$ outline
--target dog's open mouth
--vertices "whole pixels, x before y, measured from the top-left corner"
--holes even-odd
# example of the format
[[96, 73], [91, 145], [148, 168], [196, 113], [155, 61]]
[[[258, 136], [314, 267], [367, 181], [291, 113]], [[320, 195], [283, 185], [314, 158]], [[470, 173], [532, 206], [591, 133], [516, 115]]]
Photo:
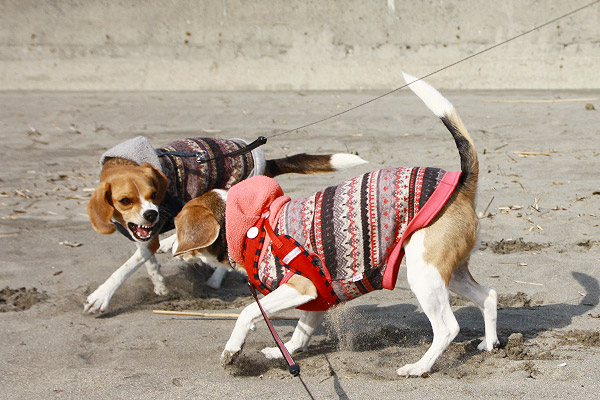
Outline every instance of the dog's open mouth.
[[157, 224], [151, 225], [139, 225], [129, 222], [128, 227], [130, 231], [134, 236], [137, 239], [141, 241], [146, 241], [150, 239], [153, 235], [155, 229], [158, 225]]

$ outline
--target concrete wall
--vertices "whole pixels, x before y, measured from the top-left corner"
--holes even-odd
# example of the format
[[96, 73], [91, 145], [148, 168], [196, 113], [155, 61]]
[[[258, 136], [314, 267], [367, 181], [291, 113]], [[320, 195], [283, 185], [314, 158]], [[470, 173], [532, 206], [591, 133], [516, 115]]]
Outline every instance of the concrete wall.
[[[65, 0], [0, 0], [0, 89], [87, 90], [290, 90], [333, 89], [387, 89], [402, 85], [401, 69], [420, 76], [520, 33], [585, 4], [591, 0], [454, 0]], [[600, 88], [600, 3], [579, 13], [445, 71], [428, 80], [442, 88]]]

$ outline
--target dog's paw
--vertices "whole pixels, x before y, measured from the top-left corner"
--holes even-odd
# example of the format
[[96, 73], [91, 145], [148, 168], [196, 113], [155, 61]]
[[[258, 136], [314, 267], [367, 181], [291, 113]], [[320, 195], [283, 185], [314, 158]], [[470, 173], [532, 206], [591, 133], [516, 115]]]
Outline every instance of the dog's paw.
[[177, 236], [178, 235], [174, 234], [164, 239], [160, 240], [160, 245], [158, 249], [157, 248], [157, 253], [170, 253], [173, 249], [175, 245]]
[[84, 305], [84, 312], [90, 313], [94, 313], [98, 312], [102, 313], [108, 310], [108, 307], [112, 296], [104, 290], [104, 289], [101, 285], [98, 289], [88, 296]]
[[232, 364], [239, 354], [240, 354], [241, 350], [228, 350], [226, 349], [222, 352], [221, 357], [221, 363], [223, 366]]
[[263, 349], [262, 348], [261, 353], [268, 359], [279, 359], [283, 358], [283, 356], [279, 348], [277, 347], [268, 347]]
[[408, 377], [420, 377], [429, 372], [429, 370], [423, 367], [417, 363], [413, 364], [408, 364], [400, 368], [396, 371], [399, 376]]
[[478, 350], [483, 351], [492, 351], [494, 348], [499, 347], [500, 343], [497, 339], [489, 341], [489, 342], [485, 339], [477, 346]]
[[155, 283], [154, 288], [154, 293], [160, 296], [164, 296], [168, 294], [169, 294], [169, 290], [167, 288], [164, 284], [164, 283], [161, 282], [158, 284]]
[[157, 268], [156, 270], [154, 270], [148, 271], [149, 275], [154, 287], [154, 293], [161, 296], [167, 295], [169, 292], [164, 282], [165, 278], [161, 275]]

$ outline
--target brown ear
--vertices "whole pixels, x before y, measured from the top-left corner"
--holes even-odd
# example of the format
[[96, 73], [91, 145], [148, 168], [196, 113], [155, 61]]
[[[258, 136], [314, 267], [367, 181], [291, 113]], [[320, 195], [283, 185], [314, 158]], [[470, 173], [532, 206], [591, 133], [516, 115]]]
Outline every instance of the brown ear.
[[110, 184], [106, 182], [100, 182], [89, 201], [87, 209], [90, 220], [93, 227], [98, 233], [105, 234], [112, 234], [116, 229], [113, 223], [110, 221], [113, 215], [114, 208], [110, 203], [108, 199], [110, 195]]
[[156, 204], [160, 204], [164, 199], [168, 186], [168, 180], [164, 173], [155, 168], [152, 164], [148, 163], [142, 163], [141, 166], [144, 170], [145, 173], [149, 174], [152, 178], [154, 180], [157, 191], [155, 200]]
[[208, 247], [214, 243], [219, 236], [220, 230], [220, 223], [216, 220], [212, 211], [203, 204], [200, 203], [198, 198], [192, 200], [185, 205], [175, 219], [175, 223], [177, 234], [177, 239], [178, 245], [174, 255], [177, 256], [190, 251]]

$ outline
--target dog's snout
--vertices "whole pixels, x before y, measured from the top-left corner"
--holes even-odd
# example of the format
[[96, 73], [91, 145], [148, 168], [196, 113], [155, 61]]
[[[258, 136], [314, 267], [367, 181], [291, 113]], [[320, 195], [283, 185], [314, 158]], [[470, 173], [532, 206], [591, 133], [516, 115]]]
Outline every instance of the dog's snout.
[[143, 214], [143, 216], [145, 219], [151, 223], [155, 222], [158, 216], [158, 212], [155, 210], [146, 210]]

